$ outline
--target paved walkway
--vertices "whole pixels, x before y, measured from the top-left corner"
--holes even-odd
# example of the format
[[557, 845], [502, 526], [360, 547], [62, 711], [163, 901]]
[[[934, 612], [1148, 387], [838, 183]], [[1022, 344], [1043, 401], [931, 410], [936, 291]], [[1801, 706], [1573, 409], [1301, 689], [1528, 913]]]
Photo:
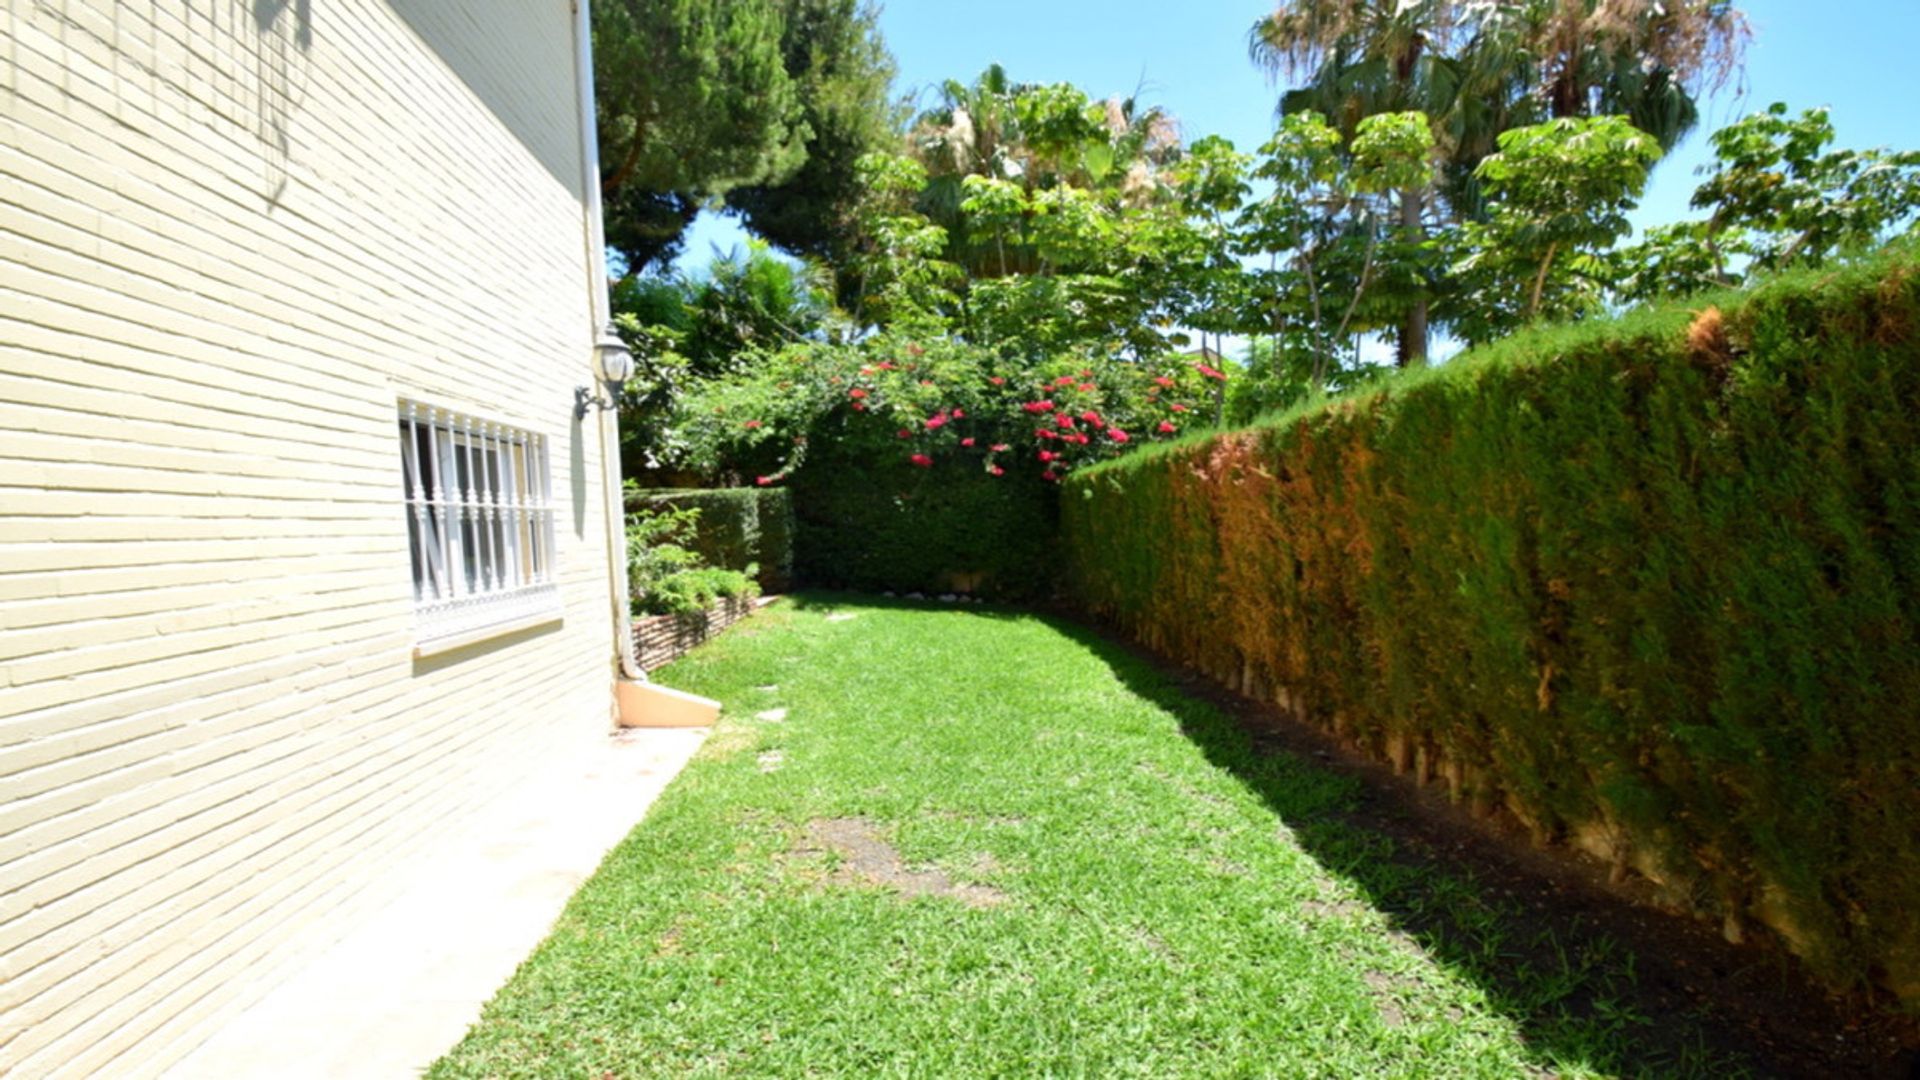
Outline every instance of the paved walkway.
[[453, 841], [416, 865], [405, 895], [236, 1018], [167, 1073], [167, 1077], [215, 1080], [413, 1077], [461, 1038], [484, 1004], [549, 930], [565, 903], [610, 848], [626, 835], [703, 741], [705, 730], [627, 731], [587, 746], [497, 799]]

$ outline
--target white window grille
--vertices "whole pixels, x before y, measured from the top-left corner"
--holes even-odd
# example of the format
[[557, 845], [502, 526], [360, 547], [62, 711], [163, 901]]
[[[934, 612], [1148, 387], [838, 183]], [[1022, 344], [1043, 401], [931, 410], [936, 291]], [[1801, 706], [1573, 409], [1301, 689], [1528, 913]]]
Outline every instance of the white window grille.
[[399, 404], [399, 430], [416, 618], [416, 654], [435, 652], [560, 617], [562, 607], [555, 575], [555, 515], [545, 436], [412, 401]]

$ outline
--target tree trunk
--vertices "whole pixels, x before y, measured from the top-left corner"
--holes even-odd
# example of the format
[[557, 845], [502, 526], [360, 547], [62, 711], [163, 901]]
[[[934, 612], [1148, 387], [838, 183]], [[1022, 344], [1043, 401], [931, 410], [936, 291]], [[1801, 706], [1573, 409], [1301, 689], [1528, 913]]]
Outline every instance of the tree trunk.
[[1545, 282], [1557, 251], [1558, 241], [1551, 243], [1542, 261], [1531, 289], [1527, 319], [1530, 324], [1538, 320]]
[[[1214, 413], [1213, 424], [1216, 428], [1224, 426], [1225, 392], [1225, 378], [1214, 379]], [[1215, 332], [1214, 364], [1209, 364], [1224, 374], [1226, 370], [1223, 352], [1223, 334]], [[1204, 359], [1207, 352], [1206, 337], [1203, 331], [1202, 336], [1202, 353]]]
[[[1415, 294], [1403, 316], [1398, 331], [1396, 363], [1401, 368], [1423, 366], [1427, 363], [1429, 332], [1429, 300], [1423, 289]], [[1422, 209], [1424, 193], [1420, 188], [1402, 189], [1400, 206], [1403, 237], [1408, 243], [1417, 243], [1420, 237]]]

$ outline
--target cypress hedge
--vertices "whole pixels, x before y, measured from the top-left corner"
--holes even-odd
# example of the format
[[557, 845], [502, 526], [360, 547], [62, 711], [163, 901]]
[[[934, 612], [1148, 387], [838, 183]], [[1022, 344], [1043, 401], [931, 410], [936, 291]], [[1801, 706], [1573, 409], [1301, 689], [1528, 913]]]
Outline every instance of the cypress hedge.
[[1851, 269], [1779, 279], [1747, 293], [1521, 336], [1357, 396], [1300, 409], [1237, 432], [1146, 451], [1075, 476], [1062, 499], [1061, 530], [1071, 590], [1081, 603], [1159, 650], [1291, 711], [1484, 812], [1510, 811], [1542, 842], [1564, 841], [1659, 884], [1670, 903], [1721, 918], [1730, 937], [1761, 924], [1838, 986], [1880, 985], [1910, 1003], [1920, 996], [1920, 478], [1920, 262], [1910, 246]]
[[758, 582], [765, 592], [782, 592], [790, 587], [793, 569], [793, 510], [791, 493], [783, 489], [725, 488], [721, 489], [664, 489], [644, 490], [630, 494], [626, 502], [627, 510], [693, 508], [700, 511], [692, 546], [706, 566], [743, 572], [749, 564], [758, 564]]

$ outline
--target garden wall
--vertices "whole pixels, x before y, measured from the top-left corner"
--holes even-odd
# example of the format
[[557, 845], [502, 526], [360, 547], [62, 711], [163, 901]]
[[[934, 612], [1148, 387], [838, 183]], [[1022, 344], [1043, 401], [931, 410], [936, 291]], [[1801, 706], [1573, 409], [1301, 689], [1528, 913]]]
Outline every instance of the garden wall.
[[1062, 539], [1077, 599], [1154, 648], [1292, 712], [1481, 809], [1511, 811], [1543, 841], [1562, 840], [1658, 882], [1673, 904], [1724, 917], [1730, 936], [1761, 923], [1832, 981], [1920, 994], [1920, 591], [1920, 269], [1910, 248], [1862, 269], [1784, 280], [1697, 311], [1672, 310], [1520, 337], [1362, 396], [1290, 414], [1247, 430], [1137, 455], [1075, 477], [1062, 498]]

